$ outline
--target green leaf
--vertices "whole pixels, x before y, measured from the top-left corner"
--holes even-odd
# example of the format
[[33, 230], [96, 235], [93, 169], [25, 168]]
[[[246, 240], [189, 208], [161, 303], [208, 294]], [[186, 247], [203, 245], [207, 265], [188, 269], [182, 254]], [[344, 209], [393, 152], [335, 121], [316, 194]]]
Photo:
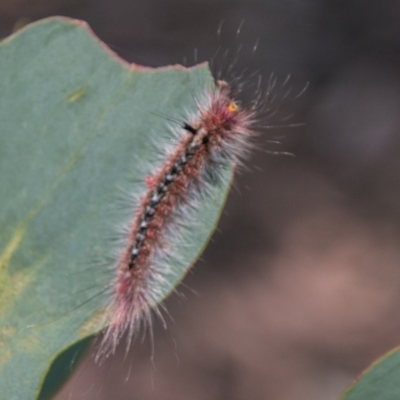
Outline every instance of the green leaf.
[[[126, 64], [112, 53], [90, 32], [84, 23], [60, 18], [53, 18], [32, 25], [0, 43], [0, 240], [0, 400], [20, 400], [37, 398], [47, 372], [59, 356], [74, 344], [94, 334], [100, 329], [99, 322], [109, 301], [106, 290], [112, 282], [115, 266], [105, 261], [116, 245], [109, 239], [114, 233], [113, 228], [130, 221], [133, 212], [128, 205], [118, 210], [122, 191], [141, 194], [144, 189], [143, 163], [155, 163], [154, 168], [159, 167], [160, 155], [154, 143], [173, 143], [174, 137], [165, 117], [179, 119], [196, 108], [195, 95], [214, 84], [206, 64], [189, 70], [179, 67], [151, 69]], [[176, 286], [201, 252], [214, 229], [229, 188], [232, 172], [231, 167], [225, 171], [225, 178], [193, 217], [197, 228], [184, 231], [185, 243], [170, 243], [180, 250], [180, 263], [175, 264], [167, 286], [160, 294], [160, 302]]]
[[385, 355], [376, 361], [357, 379], [347, 388], [340, 398], [340, 400], [396, 400], [400, 399], [400, 348], [396, 348]]

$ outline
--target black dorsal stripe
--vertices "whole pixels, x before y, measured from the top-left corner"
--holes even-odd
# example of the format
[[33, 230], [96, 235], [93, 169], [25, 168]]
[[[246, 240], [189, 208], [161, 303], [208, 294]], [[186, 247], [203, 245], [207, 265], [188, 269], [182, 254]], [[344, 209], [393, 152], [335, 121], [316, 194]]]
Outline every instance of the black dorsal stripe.
[[196, 129], [192, 126], [187, 123], [186, 122], [183, 126], [184, 129], [194, 135], [197, 133], [197, 129]]
[[[202, 144], [197, 143], [192, 140], [189, 143], [185, 151], [176, 161], [160, 182], [152, 194], [147, 205], [144, 210], [140, 221], [138, 230], [136, 234], [134, 246], [132, 248], [130, 254], [130, 259], [128, 263], [128, 270], [134, 268], [136, 259], [137, 259], [142, 249], [149, 223], [152, 220], [161, 201], [165, 196], [168, 190], [168, 188], [175, 180], [178, 177], [182, 170], [192, 158], [201, 145]], [[198, 130], [186, 122], [183, 126], [184, 129], [193, 135], [197, 134]], [[208, 137], [204, 138], [202, 143], [204, 144], [208, 142]]]

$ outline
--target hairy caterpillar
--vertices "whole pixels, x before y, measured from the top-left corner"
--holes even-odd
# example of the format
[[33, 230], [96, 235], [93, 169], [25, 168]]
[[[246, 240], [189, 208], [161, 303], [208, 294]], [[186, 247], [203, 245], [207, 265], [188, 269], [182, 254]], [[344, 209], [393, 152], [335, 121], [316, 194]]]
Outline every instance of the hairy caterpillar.
[[208, 89], [197, 102], [197, 113], [191, 117], [178, 128], [181, 139], [172, 153], [166, 157], [163, 167], [152, 175], [146, 178], [147, 192], [138, 202], [128, 234], [128, 239], [119, 259], [117, 271], [114, 283], [110, 311], [111, 320], [103, 338], [101, 352], [106, 354], [113, 351], [124, 332], [128, 331], [129, 338], [136, 332], [142, 321], [151, 322], [151, 308], [157, 298], [159, 288], [168, 274], [171, 260], [168, 244], [168, 237], [178, 226], [188, 223], [185, 216], [191, 208], [200, 207], [203, 196], [220, 179], [221, 171], [229, 165], [238, 163], [249, 150], [251, 137], [255, 134], [252, 127], [255, 121], [257, 112], [257, 102], [243, 108], [234, 100], [234, 91], [226, 81], [217, 81], [215, 89]]

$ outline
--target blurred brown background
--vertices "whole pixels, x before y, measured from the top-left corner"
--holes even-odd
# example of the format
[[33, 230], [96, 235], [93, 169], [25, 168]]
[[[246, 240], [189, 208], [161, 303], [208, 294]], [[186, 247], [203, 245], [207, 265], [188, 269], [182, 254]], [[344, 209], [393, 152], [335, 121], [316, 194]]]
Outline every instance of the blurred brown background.
[[[238, 178], [217, 232], [203, 257], [180, 288], [181, 296], [174, 295], [165, 302], [171, 316], [167, 332], [158, 324], [155, 330], [155, 352], [152, 360], [149, 343], [137, 341], [127, 357], [123, 351], [100, 368], [88, 359], [58, 396], [58, 400], [199, 399], [333, 400], [355, 376], [375, 358], [400, 342], [400, 104], [400, 3], [395, 1], [301, 0], [93, 0], [0, 0], [0, 36], [5, 37], [18, 25], [51, 15], [63, 15], [86, 20], [100, 38], [127, 60], [151, 66], [181, 63], [185, 56], [190, 60], [196, 47], [199, 61], [210, 59], [218, 47], [217, 27], [225, 19], [221, 39], [222, 47], [234, 48], [242, 43], [250, 49], [259, 37], [257, 53], [240, 56], [237, 69], [259, 70], [265, 82], [273, 71], [282, 82], [291, 73], [289, 85], [295, 94], [310, 81], [309, 89], [296, 101], [291, 94], [280, 106], [280, 115], [295, 115], [289, 122], [305, 122], [303, 127], [289, 128], [277, 117], [269, 123], [282, 127], [263, 132], [258, 151]], [[267, 151], [292, 151], [297, 157], [271, 156]], [[280, 137], [281, 145], [265, 142], [274, 135]], [[239, 37], [235, 32], [243, 19], [244, 23]]]

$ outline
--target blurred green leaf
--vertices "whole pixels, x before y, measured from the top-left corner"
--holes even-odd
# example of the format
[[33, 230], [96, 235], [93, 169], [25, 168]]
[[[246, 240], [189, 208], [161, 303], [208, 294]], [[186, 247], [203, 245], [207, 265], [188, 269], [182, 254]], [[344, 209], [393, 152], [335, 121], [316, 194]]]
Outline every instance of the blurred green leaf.
[[400, 400], [400, 349], [396, 348], [379, 359], [375, 362], [358, 378], [347, 388], [340, 398], [340, 400]]
[[[98, 331], [100, 318], [108, 301], [106, 290], [114, 277], [114, 266], [105, 261], [115, 246], [110, 239], [114, 228], [133, 218], [129, 205], [119, 211], [118, 202], [121, 192], [142, 193], [144, 189], [143, 163], [152, 162], [155, 168], [159, 167], [160, 155], [154, 143], [172, 144], [174, 139], [165, 116], [179, 119], [196, 108], [195, 95], [214, 83], [206, 65], [189, 70], [179, 67], [151, 69], [128, 65], [120, 60], [99, 41], [82, 22], [59, 18], [53, 18], [36, 23], [1, 42], [0, 48], [0, 253], [0, 400], [20, 400], [37, 398], [47, 372], [62, 352]], [[174, 288], [201, 252], [214, 228], [227, 194], [232, 172], [229, 168], [224, 183], [213, 192], [193, 219], [197, 228], [184, 231], [185, 243], [171, 243], [180, 249], [181, 261], [174, 266], [167, 285], [160, 295], [160, 301]]]

